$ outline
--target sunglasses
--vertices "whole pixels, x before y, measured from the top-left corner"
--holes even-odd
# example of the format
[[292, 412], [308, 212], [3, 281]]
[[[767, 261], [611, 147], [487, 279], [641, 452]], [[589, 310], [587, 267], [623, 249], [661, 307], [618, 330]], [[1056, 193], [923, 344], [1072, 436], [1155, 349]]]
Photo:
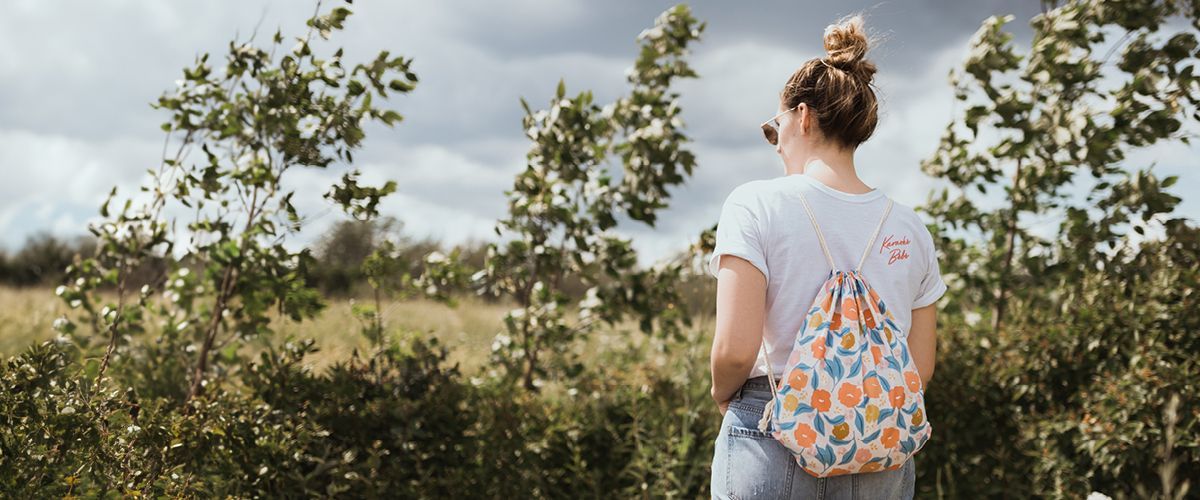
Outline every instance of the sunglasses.
[[799, 107], [800, 103], [787, 110], [781, 112], [776, 115], [762, 124], [761, 128], [767, 141], [772, 145], [777, 145], [778, 139], [778, 133], [780, 125], [777, 119], [784, 114], [792, 111]]

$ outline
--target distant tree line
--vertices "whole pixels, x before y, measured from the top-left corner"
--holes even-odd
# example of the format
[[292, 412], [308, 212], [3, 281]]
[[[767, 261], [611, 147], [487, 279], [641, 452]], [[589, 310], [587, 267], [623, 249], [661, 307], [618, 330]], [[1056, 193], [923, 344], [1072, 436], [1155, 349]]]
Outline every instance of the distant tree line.
[[[436, 251], [450, 251], [443, 243], [429, 238], [419, 239], [403, 233], [403, 222], [394, 218], [385, 217], [371, 221], [343, 220], [333, 225], [311, 245], [316, 264], [309, 269], [308, 283], [329, 295], [346, 297], [365, 292], [366, 280], [362, 267], [367, 257], [385, 241], [392, 239], [398, 251], [397, 259], [402, 263], [401, 267], [416, 277], [424, 272], [425, 256]], [[30, 236], [20, 248], [14, 250], [0, 249], [0, 286], [19, 287], [50, 287], [62, 284], [65, 278], [64, 270], [78, 256], [83, 259], [96, 251], [96, 239], [90, 235], [67, 237], [41, 232]], [[483, 267], [486, 256], [487, 242], [472, 240], [458, 246], [462, 262], [475, 271]], [[688, 276], [683, 286], [693, 311], [704, 305], [698, 303], [709, 299], [705, 292], [711, 284], [701, 276]], [[133, 273], [130, 281], [139, 287], [163, 278], [165, 266], [160, 260], [150, 260]], [[571, 297], [583, 297], [587, 287], [569, 275], [564, 279], [564, 288]], [[482, 298], [495, 299], [490, 294]]]

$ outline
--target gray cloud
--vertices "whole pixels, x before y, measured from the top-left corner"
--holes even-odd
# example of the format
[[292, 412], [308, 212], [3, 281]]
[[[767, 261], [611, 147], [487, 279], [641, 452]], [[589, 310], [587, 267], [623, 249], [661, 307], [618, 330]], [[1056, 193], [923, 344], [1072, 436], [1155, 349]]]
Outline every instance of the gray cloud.
[[[561, 77], [571, 93], [591, 89], [602, 103], [625, 91], [624, 71], [635, 58], [635, 36], [672, 3], [557, 0], [406, 2], [356, 1], [347, 31], [336, 36], [331, 45], [345, 47], [347, 60], [363, 60], [382, 48], [411, 57], [421, 80], [416, 91], [390, 103], [406, 117], [396, 128], [372, 127], [356, 164], [368, 179], [396, 179], [401, 190], [382, 207], [405, 222], [408, 233], [456, 242], [493, 237], [492, 227], [505, 209], [504, 191], [523, 167], [527, 143], [521, 131], [519, 97], [543, 108]], [[35, 231], [48, 230], [62, 235], [79, 234], [113, 184], [128, 192], [135, 190], [145, 169], [158, 163], [163, 115], [148, 106], [203, 51], [219, 58], [235, 33], [246, 39], [258, 24], [261, 45], [281, 26], [285, 35], [299, 35], [312, 5], [292, 0], [194, 2], [22, 0], [10, 5], [0, 24], [0, 168], [10, 179], [0, 188], [0, 241], [13, 248]], [[645, 264], [679, 250], [702, 229], [715, 222], [722, 200], [734, 186], [752, 179], [780, 175], [783, 168], [756, 128], [774, 110], [779, 89], [794, 68], [820, 53], [823, 27], [849, 11], [865, 11], [869, 28], [885, 38], [869, 55], [878, 65], [884, 109], [877, 135], [859, 150], [860, 175], [901, 202], [916, 206], [937, 182], [920, 174], [917, 162], [930, 154], [951, 114], [951, 93], [944, 76], [966, 53], [965, 41], [989, 15], [1012, 13], [1019, 19], [1010, 25], [1021, 45], [1030, 35], [1026, 20], [1040, 9], [1035, 1], [789, 2], [775, 1], [741, 4], [709, 0], [692, 3], [696, 15], [709, 24], [704, 38], [692, 54], [700, 79], [681, 83], [683, 113], [700, 163], [692, 180], [677, 189], [656, 230], [630, 223], [621, 230], [634, 237]], [[300, 190], [298, 202], [316, 221], [296, 242], [308, 242], [339, 217], [320, 196], [341, 171], [301, 171], [290, 184]], [[1193, 147], [1169, 152], [1174, 164], [1186, 164]], [[1188, 214], [1200, 213], [1200, 206], [1184, 204]]]

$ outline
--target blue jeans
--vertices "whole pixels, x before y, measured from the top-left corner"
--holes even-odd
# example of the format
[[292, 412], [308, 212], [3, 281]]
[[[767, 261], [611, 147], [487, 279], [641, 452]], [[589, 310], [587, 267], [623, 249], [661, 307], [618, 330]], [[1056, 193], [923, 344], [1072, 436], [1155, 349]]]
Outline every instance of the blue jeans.
[[727, 409], [717, 438], [712, 464], [711, 489], [713, 498], [728, 499], [769, 498], [794, 499], [912, 499], [915, 492], [915, 466], [912, 457], [898, 469], [820, 478], [813, 477], [799, 467], [789, 450], [767, 433], [758, 430], [758, 423], [771, 397], [771, 390], [765, 375], [748, 380], [734, 396]]

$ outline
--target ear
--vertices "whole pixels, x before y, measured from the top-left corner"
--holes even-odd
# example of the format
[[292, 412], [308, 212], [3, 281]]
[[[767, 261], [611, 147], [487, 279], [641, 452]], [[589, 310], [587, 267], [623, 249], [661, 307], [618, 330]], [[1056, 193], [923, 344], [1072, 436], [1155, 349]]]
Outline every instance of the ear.
[[808, 135], [809, 131], [809, 109], [806, 103], [801, 103], [799, 110], [801, 114], [800, 124], [800, 128], [802, 135]]

